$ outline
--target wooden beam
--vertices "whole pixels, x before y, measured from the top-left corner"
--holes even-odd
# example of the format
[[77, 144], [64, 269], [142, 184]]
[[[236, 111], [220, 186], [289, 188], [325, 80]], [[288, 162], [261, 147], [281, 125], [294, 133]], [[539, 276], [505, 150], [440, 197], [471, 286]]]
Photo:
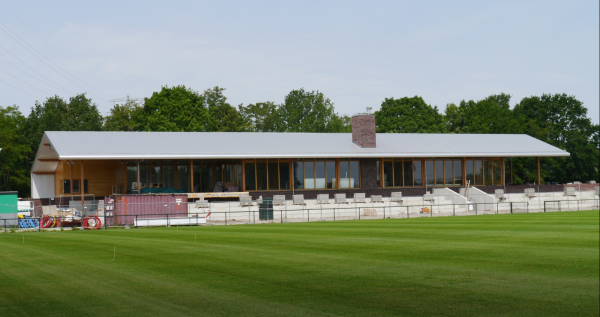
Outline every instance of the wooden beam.
[[53, 175], [56, 173], [54, 172], [32, 172], [33, 174], [38, 175]]
[[541, 184], [541, 177], [540, 168], [541, 170], [540, 165], [540, 158], [538, 155], [537, 160], [537, 180], [538, 184]]
[[84, 161], [82, 160], [80, 160], [80, 190], [81, 198], [82, 214], [81, 212], [82, 217], [83, 217], [85, 213], [84, 206]]
[[43, 162], [58, 162], [61, 160], [57, 159], [38, 159], [38, 161]]
[[70, 194], [73, 195], [73, 168], [74, 162], [72, 161], [70, 162], [68, 162], [68, 163], [70, 167]]
[[245, 159], [243, 159], [241, 160], [242, 168], [242, 182], [241, 187], [244, 192], [246, 191], [245, 184]]
[[505, 165], [504, 158], [501, 158], [501, 176], [502, 174], [501, 180], [501, 184], [504, 185], [505, 185]]
[[194, 192], [194, 185], [193, 168], [193, 159], [191, 159], [189, 160], [190, 166], [190, 187], [189, 192]]
[[140, 189], [141, 191], [140, 185], [141, 187], [140, 180], [140, 168], [139, 163], [140, 159], [136, 160], [137, 168], [137, 194], [140, 194]]
[[512, 186], [514, 184], [513, 177], [513, 159], [511, 156], [510, 161], [510, 180]]

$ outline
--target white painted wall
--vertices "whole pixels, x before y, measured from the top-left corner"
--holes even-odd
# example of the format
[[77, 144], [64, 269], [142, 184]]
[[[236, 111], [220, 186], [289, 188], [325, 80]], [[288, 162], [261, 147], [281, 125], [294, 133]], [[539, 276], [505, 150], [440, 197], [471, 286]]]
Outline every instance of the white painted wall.
[[31, 173], [31, 199], [47, 198], [54, 197], [55, 195], [54, 175], [38, 175]]

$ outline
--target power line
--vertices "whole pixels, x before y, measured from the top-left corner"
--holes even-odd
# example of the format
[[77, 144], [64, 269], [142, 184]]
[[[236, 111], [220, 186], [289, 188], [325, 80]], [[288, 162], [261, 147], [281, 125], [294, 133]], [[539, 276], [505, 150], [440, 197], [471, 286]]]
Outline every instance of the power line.
[[[20, 45], [24, 48], [35, 57], [41, 61], [50, 68], [57, 73], [67, 80], [81, 89], [85, 91], [86, 89], [82, 87], [58, 71], [46, 62], [41, 58], [32, 52], [24, 45], [16, 39], [8, 32], [3, 28], [0, 28], [1, 29], [14, 40]], [[99, 99], [105, 101], [107, 101], [106, 100], [92, 93], [89, 93], [95, 96]], [[1, 22], [0, 25], [4, 26]], [[22, 42], [24, 42], [28, 45], [25, 41]], [[41, 53], [39, 54], [43, 56]]]
[[0, 59], [1, 59], [9, 65], [24, 73], [34, 79], [38, 81], [55, 89], [60, 90], [67, 93], [72, 95], [73, 93], [66, 90], [60, 87], [56, 86], [53, 85], [44, 81], [43, 81], [27, 72], [12, 64], [1, 56], [0, 55]]
[[22, 20], [5, 6], [1, 3], [0, 2], [0, 6], [1, 6], [24, 25], [31, 31], [64, 56], [70, 61], [77, 66], [93, 76], [97, 79], [110, 86], [122, 92], [124, 92], [124, 91], [117, 87], [102, 79], [94, 73], [87, 70], [73, 60], [66, 54], [60, 50], [49, 41], [34, 30], [30, 27]]
[[0, 68], [0, 72], [1, 71], [16, 79], [33, 88], [47, 95], [52, 95], [48, 93], [41, 90], [26, 82], [11, 74]]
[[[38, 74], [50, 82], [54, 83], [55, 82], [53, 81], [30, 66], [16, 56], [6, 49], [4, 47], [0, 46], [1, 50], [2, 49], [26, 66]], [[72, 95], [74, 95], [74, 93], [64, 88], [59, 88], [61, 89]], [[58, 84], [55, 83], [57, 86]]]
[[22, 92], [39, 100], [43, 99], [38, 97], [37, 97], [26, 92], [18, 88], [13, 86], [10, 84], [0, 79], [0, 83], [1, 82], [13, 88]]

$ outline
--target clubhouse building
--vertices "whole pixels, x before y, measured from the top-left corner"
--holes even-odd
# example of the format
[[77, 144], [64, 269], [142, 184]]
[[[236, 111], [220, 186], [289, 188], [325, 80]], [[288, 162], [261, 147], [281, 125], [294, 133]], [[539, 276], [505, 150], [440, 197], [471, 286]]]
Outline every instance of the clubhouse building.
[[401, 191], [407, 195], [421, 195], [433, 187], [462, 188], [467, 184], [483, 188], [501, 188], [510, 181], [512, 165], [504, 162], [514, 157], [537, 157], [539, 182], [539, 157], [569, 156], [569, 153], [527, 135], [493, 134], [422, 134], [376, 133], [374, 115], [357, 115], [352, 118], [353, 133], [272, 133], [250, 132], [62, 132], [48, 131], [44, 133], [32, 168], [31, 181], [31, 195], [33, 199], [79, 196], [103, 197], [117, 194], [186, 193], [191, 197], [225, 191], [233, 197], [238, 193], [247, 193], [254, 198], [260, 196], [285, 195], [289, 200], [293, 194], [303, 193], [307, 198], [313, 198], [320, 193], [359, 193], [388, 195], [394, 191]]

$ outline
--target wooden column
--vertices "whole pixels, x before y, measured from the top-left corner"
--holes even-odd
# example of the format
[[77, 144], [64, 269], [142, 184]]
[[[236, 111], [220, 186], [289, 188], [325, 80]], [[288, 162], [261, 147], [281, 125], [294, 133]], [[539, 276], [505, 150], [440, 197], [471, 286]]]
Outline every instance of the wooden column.
[[340, 168], [339, 170], [340, 163], [340, 159], [338, 158], [335, 159], [336, 163], [336, 185], [337, 189], [339, 189], [341, 188], [340, 181]]
[[511, 156], [510, 161], [510, 179], [511, 185], [514, 184], [513, 177], [513, 159]]
[[540, 157], [537, 157], [537, 180], [538, 184], [541, 184], [541, 180], [540, 165]]
[[466, 158], [462, 158], [462, 172], [463, 178], [462, 176], [463, 182], [462, 186], [466, 186], [467, 179], [466, 164]]
[[247, 191], [246, 190], [245, 185], [245, 159], [243, 159], [241, 160], [242, 168], [242, 182], [241, 187], [243, 192]]
[[384, 183], [384, 158], [380, 158], [380, 171], [379, 169], [380, 177], [380, 184], [379, 184], [381, 188], [385, 188]]
[[68, 164], [70, 165], [70, 193], [72, 197], [73, 195], [73, 166], [74, 162], [73, 161], [69, 162], [68, 160]]
[[188, 160], [190, 161], [190, 192], [194, 192], [194, 186], [193, 169], [193, 161], [192, 159]]
[[137, 168], [136, 167], [137, 175], [137, 194], [140, 194], [141, 185], [140, 180], [140, 167], [139, 162], [140, 162], [139, 158], [136, 162]]
[[503, 185], [505, 185], [505, 165], [504, 158], [501, 158], [501, 176], [502, 174], [501, 183]]
[[82, 212], [82, 216], [83, 216], [85, 211], [84, 208], [84, 165], [83, 160], [80, 160], [80, 190], [81, 200]]

